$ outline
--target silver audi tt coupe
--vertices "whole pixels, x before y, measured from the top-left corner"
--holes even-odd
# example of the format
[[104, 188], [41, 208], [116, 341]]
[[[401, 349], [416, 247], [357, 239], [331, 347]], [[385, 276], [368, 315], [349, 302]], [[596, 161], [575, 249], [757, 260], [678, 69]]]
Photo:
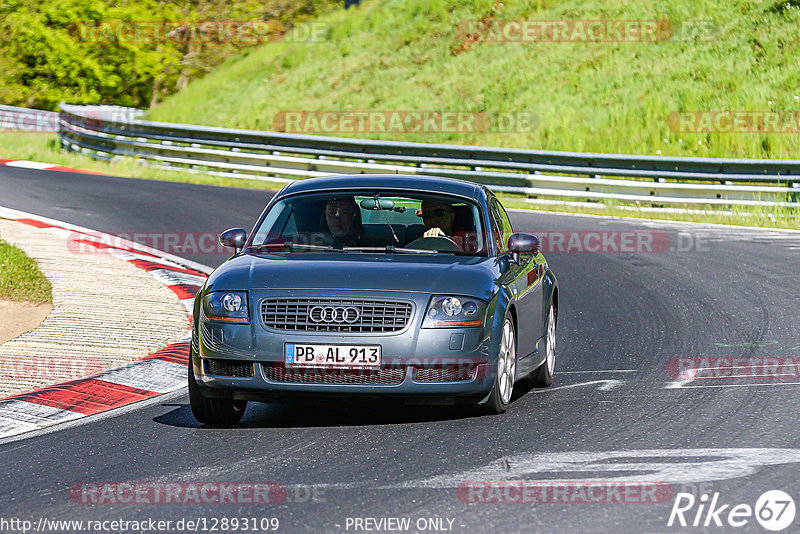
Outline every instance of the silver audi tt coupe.
[[514, 233], [505, 209], [489, 189], [471, 182], [434, 177], [393, 175], [350, 175], [302, 180], [284, 187], [267, 205], [249, 236], [244, 229], [229, 229], [219, 237], [222, 244], [234, 248], [235, 254], [212, 273], [195, 299], [188, 385], [192, 412], [198, 421], [209, 424], [233, 424], [243, 416], [247, 401], [268, 401], [285, 396], [370, 398], [394, 396], [416, 403], [472, 403], [488, 413], [503, 413], [510, 404], [515, 382], [525, 378], [541, 388], [553, 383], [559, 288], [533, 234]]

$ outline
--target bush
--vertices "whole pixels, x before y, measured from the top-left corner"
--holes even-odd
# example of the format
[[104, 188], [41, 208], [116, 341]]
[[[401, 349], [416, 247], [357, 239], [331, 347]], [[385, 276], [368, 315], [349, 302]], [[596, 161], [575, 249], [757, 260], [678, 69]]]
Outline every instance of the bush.
[[[145, 0], [114, 2], [110, 0], [6, 0], [0, 7], [0, 103], [53, 110], [62, 99], [74, 103], [104, 103], [147, 108], [200, 77], [250, 43], [186, 39], [186, 29], [193, 23], [209, 21], [268, 22], [272, 35], [278, 37], [287, 28], [319, 13], [333, 8], [337, 1], [287, 0], [192, 1], [188, 2]], [[120, 23], [145, 22], [145, 27], [174, 29], [166, 38], [126, 39]]]

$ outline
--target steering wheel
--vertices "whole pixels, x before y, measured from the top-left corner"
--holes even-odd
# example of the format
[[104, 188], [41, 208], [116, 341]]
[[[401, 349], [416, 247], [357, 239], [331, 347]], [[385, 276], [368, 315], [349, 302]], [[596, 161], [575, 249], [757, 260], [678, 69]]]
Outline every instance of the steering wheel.
[[434, 250], [446, 252], [459, 252], [463, 251], [462, 247], [457, 242], [451, 238], [446, 236], [437, 236], [435, 237], [421, 237], [414, 240], [406, 245], [406, 248], [414, 248], [424, 250]]

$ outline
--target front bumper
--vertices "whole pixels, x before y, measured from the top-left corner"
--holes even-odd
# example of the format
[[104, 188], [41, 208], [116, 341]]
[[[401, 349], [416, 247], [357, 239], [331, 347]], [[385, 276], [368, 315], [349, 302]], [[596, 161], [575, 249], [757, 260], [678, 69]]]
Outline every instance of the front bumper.
[[[489, 354], [494, 354], [491, 319], [482, 327], [466, 327], [427, 329], [419, 328], [431, 295], [419, 293], [380, 292], [380, 299], [409, 301], [413, 307], [410, 323], [399, 332], [377, 334], [280, 331], [266, 328], [258, 312], [262, 298], [287, 296], [286, 290], [250, 291], [250, 324], [229, 324], [200, 319], [191, 359], [195, 378], [206, 396], [248, 400], [270, 400], [282, 396], [403, 397], [445, 399], [486, 397], [495, 380], [495, 366]], [[337, 379], [338, 370], [303, 370], [307, 375], [325, 377], [320, 380], [300, 381], [272, 371], [283, 367], [285, 343], [376, 345], [382, 346], [382, 371], [392, 370], [392, 380], [377, 382], [350, 378], [346, 383]], [[250, 369], [251, 376], [224, 376], [210, 373], [214, 370], [208, 364], [213, 360], [232, 363], [239, 369]], [[325, 291], [325, 298], [366, 298], [365, 292]], [[319, 293], [307, 291], [291, 291], [291, 297], [316, 297]]]

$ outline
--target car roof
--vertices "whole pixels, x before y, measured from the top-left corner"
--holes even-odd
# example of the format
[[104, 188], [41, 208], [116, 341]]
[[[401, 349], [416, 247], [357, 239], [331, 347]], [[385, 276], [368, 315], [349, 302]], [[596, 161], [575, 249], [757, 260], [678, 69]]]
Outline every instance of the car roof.
[[368, 189], [372, 188], [408, 190], [423, 192], [432, 192], [456, 195], [485, 201], [486, 193], [482, 185], [462, 180], [449, 178], [419, 175], [385, 174], [353, 174], [321, 177], [302, 180], [291, 183], [281, 191], [280, 196], [305, 192], [345, 189]]

